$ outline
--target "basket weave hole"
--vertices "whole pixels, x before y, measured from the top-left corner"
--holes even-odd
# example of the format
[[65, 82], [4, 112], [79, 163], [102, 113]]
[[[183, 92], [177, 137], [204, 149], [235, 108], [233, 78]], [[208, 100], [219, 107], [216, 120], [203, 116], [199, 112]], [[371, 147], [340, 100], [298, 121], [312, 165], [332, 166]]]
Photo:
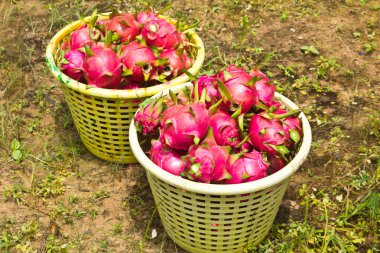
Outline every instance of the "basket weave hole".
[[197, 203], [198, 202], [204, 203], [207, 202], [203, 199], [195, 199]]
[[240, 206], [239, 209], [245, 209], [249, 206], [247, 205], [242, 205], [244, 206]]

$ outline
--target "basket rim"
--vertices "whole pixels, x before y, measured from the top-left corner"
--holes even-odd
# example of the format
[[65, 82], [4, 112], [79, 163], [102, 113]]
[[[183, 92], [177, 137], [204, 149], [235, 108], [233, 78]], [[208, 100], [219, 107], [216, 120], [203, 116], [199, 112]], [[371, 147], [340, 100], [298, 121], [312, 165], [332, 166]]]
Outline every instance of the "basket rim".
[[[184, 190], [202, 194], [219, 195], [231, 195], [251, 193], [262, 190], [283, 182], [296, 172], [301, 165], [306, 159], [311, 147], [312, 137], [311, 127], [307, 118], [303, 112], [301, 112], [300, 117], [302, 121], [303, 131], [303, 138], [298, 152], [292, 160], [283, 168], [277, 172], [269, 176], [255, 181], [237, 184], [208, 184], [192, 181], [172, 174], [162, 169], [151, 161], [146, 155], [139, 144], [137, 132], [133, 118], [131, 122], [129, 132], [129, 138], [132, 151], [139, 163], [150, 173], [161, 180], [173, 186], [178, 187]], [[276, 92], [275, 97], [279, 99], [290, 109], [299, 109], [299, 107], [288, 98]], [[175, 90], [179, 90], [183, 87], [193, 85], [190, 83], [186, 83], [180, 87], [175, 87]], [[157, 94], [153, 97], [159, 96], [163, 94], [167, 94], [169, 89]]]
[[[171, 87], [180, 84], [187, 82], [189, 78], [185, 73], [165, 83], [160, 84], [144, 88], [140, 88], [131, 90], [117, 90], [92, 87], [72, 79], [60, 71], [54, 59], [54, 53], [55, 49], [65, 36], [78, 28], [83, 24], [81, 20], [78, 20], [68, 24], [63, 28], [57, 32], [47, 45], [46, 52], [46, 62], [50, 70], [54, 76], [56, 78], [68, 87], [74, 90], [87, 95], [103, 98], [114, 99], [126, 99], [148, 97], [153, 95], [160, 91]], [[198, 46], [197, 54], [194, 62], [192, 66], [188, 71], [194, 75], [200, 70], [203, 64], [205, 56], [205, 50], [203, 42], [197, 34], [193, 31], [187, 32], [190, 34], [195, 45]], [[103, 13], [99, 15], [100, 19], [107, 19], [111, 13]], [[87, 23], [90, 19], [90, 16], [83, 18]], [[169, 17], [161, 16], [160, 14], [160, 18], [169, 19]], [[176, 21], [170, 18], [170, 23]]]

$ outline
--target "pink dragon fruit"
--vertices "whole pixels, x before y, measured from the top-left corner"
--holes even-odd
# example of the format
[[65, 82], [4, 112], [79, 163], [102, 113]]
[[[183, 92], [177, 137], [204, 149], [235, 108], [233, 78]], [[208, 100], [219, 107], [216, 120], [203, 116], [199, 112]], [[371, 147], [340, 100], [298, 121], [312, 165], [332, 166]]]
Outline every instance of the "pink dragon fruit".
[[265, 160], [262, 153], [255, 150], [254, 149], [251, 153], [245, 153], [241, 158], [241, 155], [234, 155], [230, 156], [230, 166], [228, 171], [232, 178], [225, 180], [225, 184], [234, 184], [253, 181], [263, 178], [267, 175], [267, 171], [269, 164]]
[[273, 110], [271, 111], [281, 109], [284, 107], [277, 99], [274, 99], [271, 104], [270, 106], [270, 110]]
[[176, 101], [173, 101], [170, 97], [165, 100], [165, 103], [169, 111], [171, 108], [171, 107], [175, 106], [178, 104], [183, 105], [187, 105], [191, 103], [190, 95], [188, 93], [191, 91], [187, 90], [181, 90], [176, 96]]
[[260, 80], [257, 80], [255, 84], [259, 84], [268, 83], [270, 82], [269, 78], [262, 72], [256, 69], [253, 69], [249, 74], [250, 76], [255, 77], [255, 76], [260, 78]]
[[251, 152], [253, 149], [252, 143], [251, 145], [247, 140], [246, 142], [244, 142], [241, 146], [239, 150], [241, 152]]
[[220, 72], [217, 76], [220, 81], [223, 82], [229, 93], [231, 97], [230, 97], [225, 94], [223, 103], [226, 108], [230, 111], [237, 111], [241, 107], [241, 113], [243, 114], [249, 111], [252, 107], [258, 103], [257, 91], [253, 88], [248, 85], [253, 77], [246, 73], [242, 68], [238, 68], [234, 65], [230, 65], [226, 70]]
[[250, 72], [250, 76], [261, 78], [255, 82], [254, 87], [256, 89], [258, 97], [258, 100], [262, 102], [263, 104], [269, 108], [272, 104], [274, 100], [275, 88], [271, 83], [270, 85], [269, 79], [265, 74], [258, 70], [254, 69]]
[[287, 140], [286, 145], [288, 147], [292, 146], [294, 143], [298, 143], [300, 140], [302, 136], [302, 127], [300, 118], [299, 118], [295, 116], [290, 116], [286, 117], [285, 115], [289, 113], [289, 112], [284, 109], [279, 109], [273, 112], [273, 113], [277, 115], [279, 115], [285, 117], [281, 119]]
[[163, 98], [162, 98], [154, 100], [146, 105], [145, 104], [140, 106], [140, 110], [137, 113], [135, 117], [136, 124], [136, 128], [145, 135], [154, 131], [158, 128], [160, 119], [161, 119], [163, 108], [164, 110], [163, 100], [164, 102]]
[[64, 56], [65, 60], [60, 65], [60, 67], [61, 71], [73, 79], [78, 81], [82, 79], [83, 77], [83, 65], [85, 57], [83, 53], [78, 50], [70, 50], [66, 52]]
[[89, 27], [83, 26], [83, 27], [73, 32], [70, 36], [70, 49], [73, 50], [78, 49], [84, 47], [85, 44], [89, 46], [90, 46], [94, 43], [92, 39], [90, 37], [90, 31]]
[[84, 71], [84, 76], [86, 80], [89, 85], [101, 88], [116, 89], [121, 82], [122, 77], [121, 75], [122, 69], [122, 65], [119, 58], [115, 52], [111, 49], [102, 47], [102, 46], [95, 45], [90, 48], [86, 48], [87, 54], [83, 65]]
[[268, 154], [268, 157], [267, 157], [270, 164], [270, 168], [268, 169], [268, 173], [271, 174], [272, 174], [280, 170], [284, 167], [285, 167], [287, 163], [286, 162], [284, 159], [276, 155], [270, 154]]
[[[208, 108], [217, 102], [217, 100], [221, 98], [221, 96], [218, 89], [218, 85], [216, 81], [216, 76], [211, 76], [203, 75], [205, 76], [201, 76], [194, 82], [198, 82], [198, 94], [202, 94], [202, 93], [205, 88], [206, 92], [206, 104]], [[192, 97], [194, 97], [194, 93], [193, 91]]]
[[275, 89], [273, 85], [269, 83], [257, 82], [254, 87], [255, 88], [257, 92], [258, 100], [262, 102], [263, 104], [269, 108], [273, 103], [275, 91]]
[[104, 25], [107, 30], [112, 31], [116, 33], [120, 36], [120, 40], [122, 43], [127, 42], [133, 41], [137, 35], [139, 35], [141, 27], [141, 26], [137, 21], [134, 15], [130, 13], [127, 13], [123, 14], [118, 14], [110, 17], [110, 22], [105, 22]]
[[152, 11], [148, 12], [139, 12], [137, 16], [137, 21], [141, 24], [143, 25], [156, 19], [158, 19], [157, 15]]
[[231, 98], [225, 97], [223, 103], [226, 108], [231, 111], [237, 111], [241, 107], [241, 114], [247, 113], [253, 106], [257, 104], [257, 99], [258, 99], [256, 90], [249, 87], [245, 85], [246, 78], [242, 76], [243, 77], [236, 77], [228, 79], [225, 83], [227, 89], [231, 96]]
[[102, 20], [97, 20], [96, 23], [97, 26], [103, 26], [101, 25], [105, 26], [106, 24], [111, 22], [111, 20], [109, 19], [100, 19]]
[[148, 152], [150, 155], [150, 159], [157, 165], [166, 171], [170, 173], [178, 176], [183, 172], [185, 168], [185, 164], [181, 157], [184, 155], [184, 152], [178, 151], [179, 150], [174, 150], [166, 146], [158, 140], [154, 140], [150, 143], [152, 144], [150, 151]]
[[220, 110], [213, 115], [211, 117], [210, 125], [213, 131], [215, 139], [217, 144], [223, 146], [229, 146], [236, 147], [239, 143], [241, 140], [239, 134], [239, 129], [238, 124], [236, 119], [231, 118], [231, 116], [226, 112], [222, 110]]
[[163, 74], [166, 78], [171, 77], [176, 77], [181, 74], [183, 73], [182, 69], [189, 69], [192, 63], [186, 52], [187, 51], [180, 52], [179, 50], [173, 49], [167, 49], [169, 50], [164, 50], [159, 56], [158, 58], [164, 59], [168, 59], [168, 63], [164, 65], [158, 67], [158, 73]]
[[237, 68], [235, 65], [231, 64], [228, 68], [219, 72], [216, 77], [219, 79], [223, 82], [225, 82], [232, 78], [234, 78], [239, 77], [242, 84], [246, 84], [247, 83], [251, 80], [253, 76], [250, 75], [244, 71], [245, 70], [241, 68]]
[[176, 105], [171, 107], [171, 110], [168, 109], [164, 111], [162, 120], [161, 121], [161, 131], [160, 140], [167, 145], [172, 148], [180, 150], [187, 150], [193, 143], [197, 144], [206, 136], [210, 123], [210, 114], [204, 103], [192, 103], [188, 105]]
[[284, 146], [287, 139], [285, 133], [285, 131], [280, 120], [276, 119], [271, 119], [267, 113], [263, 112], [253, 116], [249, 125], [248, 131], [250, 140], [252, 144], [257, 150], [267, 152], [271, 154], [275, 154], [278, 152], [284, 155], [288, 152], [287, 148]]
[[180, 43], [183, 42], [183, 39], [179, 32], [177, 31], [175, 26], [169, 23], [163, 19], [154, 19], [146, 23], [141, 33], [145, 39], [148, 46], [155, 47], [159, 49], [173, 49], [177, 48]]
[[155, 70], [153, 66], [153, 63], [156, 59], [154, 52], [148, 47], [141, 44], [135, 41], [122, 46], [122, 53], [121, 60], [125, 68], [124, 73], [126, 73], [131, 81], [139, 82], [148, 80], [155, 74]]
[[189, 179], [205, 183], [214, 183], [222, 181], [222, 180], [231, 178], [228, 172], [229, 166], [228, 158], [232, 147], [224, 146], [218, 146], [214, 138], [212, 130], [210, 129], [206, 138], [200, 145], [192, 145], [189, 150], [186, 162], [186, 168], [185, 170]]

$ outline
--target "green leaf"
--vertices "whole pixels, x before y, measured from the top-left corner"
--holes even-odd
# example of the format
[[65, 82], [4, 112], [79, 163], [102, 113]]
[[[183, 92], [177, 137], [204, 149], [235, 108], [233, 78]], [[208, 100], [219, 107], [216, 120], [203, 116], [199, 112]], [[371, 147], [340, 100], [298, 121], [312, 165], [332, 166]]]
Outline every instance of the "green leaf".
[[240, 116], [242, 111], [242, 106], [240, 105], [236, 111], [231, 115], [231, 118], [236, 118]]
[[319, 55], [320, 53], [314, 46], [310, 46], [309, 49], [310, 53], [314, 54], [315, 55]]
[[183, 72], [188, 76], [190, 81], [192, 81], [196, 79], [196, 77], [187, 70], [186, 69], [182, 69]]
[[21, 151], [17, 149], [18, 150], [13, 150], [12, 154], [12, 158], [16, 161], [20, 161], [22, 157], [22, 153]]
[[232, 78], [232, 75], [226, 70], [223, 71], [225, 80], [230, 80], [228, 79]]
[[91, 16], [91, 20], [90, 21], [91, 27], [94, 27], [96, 22], [98, 18], [97, 11], [97, 9], [95, 9], [92, 14]]
[[231, 101], [233, 101], [232, 97], [228, 89], [225, 85], [220, 79], [216, 79], [216, 80], [218, 83], [218, 87], [220, 94], [221, 92], [222, 97], [224, 97]]
[[298, 132], [299, 131], [297, 131], [293, 129], [289, 129], [291, 130], [289, 131], [291, 139], [296, 143], [298, 143], [300, 140], [300, 136]]
[[[147, 106], [152, 103], [155, 103], [157, 99], [160, 99], [158, 98], [153, 98], [151, 97], [145, 100], [141, 103], [139, 105], [140, 108], [143, 109]], [[162, 95], [161, 93], [161, 95], [160, 98]]]
[[197, 145], [200, 143], [200, 138], [196, 136], [194, 136], [194, 144]]
[[90, 47], [86, 44], [84, 44], [85, 51], [87, 55], [91, 57], [95, 55], [94, 54]]
[[309, 48], [308, 46], [303, 46], [300, 48], [302, 50], [300, 51], [307, 52]]
[[218, 109], [223, 100], [224, 99], [220, 99], [219, 101], [211, 106], [210, 106], [209, 110], [211, 115], [215, 114], [215, 113]]
[[238, 117], [238, 121], [239, 129], [242, 131], [244, 131], [244, 118], [245, 114], [240, 114]]
[[189, 112], [192, 116], [196, 118], [196, 115], [192, 107], [190, 105], [189, 110]]
[[281, 146], [269, 145], [279, 153], [282, 155], [285, 155], [289, 153], [290, 151], [285, 146]]
[[177, 97], [175, 93], [171, 90], [169, 90], [169, 94], [171, 99], [176, 106], [177, 104]]
[[370, 214], [371, 218], [375, 220], [378, 215], [380, 204], [380, 194], [377, 192], [372, 192], [368, 200], [368, 205], [370, 210]]
[[118, 41], [120, 38], [119, 34], [115, 33], [113, 33], [112, 36], [112, 42]]
[[17, 139], [13, 139], [11, 144], [11, 148], [12, 150], [16, 150], [20, 149], [21, 145], [19, 141]]

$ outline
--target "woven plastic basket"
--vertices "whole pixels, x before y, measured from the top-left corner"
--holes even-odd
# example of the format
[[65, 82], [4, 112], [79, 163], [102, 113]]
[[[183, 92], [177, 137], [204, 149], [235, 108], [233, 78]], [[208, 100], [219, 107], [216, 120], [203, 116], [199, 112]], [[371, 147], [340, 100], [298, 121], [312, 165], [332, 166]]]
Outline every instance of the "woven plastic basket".
[[[132, 120], [130, 130], [130, 140], [133, 152], [139, 162], [145, 169], [158, 211], [165, 230], [176, 244], [187, 251], [203, 253], [208, 252], [243, 252], [247, 245], [257, 245], [268, 233], [272, 225], [280, 205], [291, 175], [296, 172], [307, 156], [311, 145], [311, 128], [305, 115], [301, 113], [303, 129], [303, 139], [298, 152], [289, 164], [279, 171], [265, 178], [252, 182], [230, 185], [205, 184], [191, 181], [171, 174], [161, 169], [151, 161], [140, 147], [137, 133]], [[276, 93], [277, 97], [290, 109], [298, 108], [295, 104], [285, 97]]]
[[[91, 153], [100, 158], [108, 161], [120, 163], [135, 163], [136, 161], [131, 151], [129, 143], [128, 134], [130, 122], [140, 102], [162, 90], [171, 87], [188, 82], [188, 76], [184, 74], [166, 83], [150, 87], [131, 90], [114, 90], [98, 88], [93, 88], [72, 79], [61, 72], [57, 66], [54, 59], [59, 47], [60, 42], [69, 34], [80, 27], [82, 25], [81, 21], [76, 21], [68, 25], [62, 29], [55, 35], [47, 46], [46, 55], [47, 64], [52, 73], [62, 84], [64, 94], [76, 127], [84, 144]], [[203, 43], [199, 37], [195, 32], [188, 32], [191, 36], [191, 42], [197, 46], [195, 53], [195, 62], [188, 71], [194, 75], [199, 71], [203, 64], [205, 52]], [[108, 18], [107, 14], [103, 14], [102, 19]], [[88, 21], [90, 17], [88, 17], [84, 20]]]

